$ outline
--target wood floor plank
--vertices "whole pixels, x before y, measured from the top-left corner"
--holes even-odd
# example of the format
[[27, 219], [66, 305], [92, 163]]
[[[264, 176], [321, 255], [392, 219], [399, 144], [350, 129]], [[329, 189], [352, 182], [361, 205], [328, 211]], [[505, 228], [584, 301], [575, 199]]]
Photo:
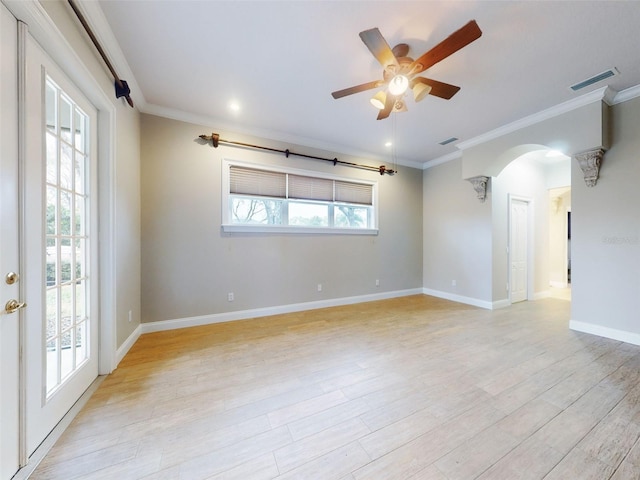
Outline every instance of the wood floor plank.
[[570, 302], [553, 298], [515, 304], [508, 308], [490, 311], [422, 295], [399, 298], [142, 335], [113, 374], [108, 376], [33, 474], [31, 479], [206, 480], [248, 480], [287, 479], [350, 480], [557, 479], [640, 480], [640, 347], [569, 330]]

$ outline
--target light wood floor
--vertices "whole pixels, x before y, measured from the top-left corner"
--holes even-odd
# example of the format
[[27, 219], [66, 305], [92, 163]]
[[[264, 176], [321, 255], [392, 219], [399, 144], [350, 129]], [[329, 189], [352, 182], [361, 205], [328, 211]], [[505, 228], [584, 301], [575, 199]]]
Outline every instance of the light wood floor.
[[640, 479], [640, 347], [568, 330], [569, 302], [557, 299], [524, 302], [503, 310], [489, 311], [420, 295], [411, 297], [143, 335], [113, 374], [107, 378], [35, 472], [33, 479], [293, 479], [344, 480], [505, 479]]

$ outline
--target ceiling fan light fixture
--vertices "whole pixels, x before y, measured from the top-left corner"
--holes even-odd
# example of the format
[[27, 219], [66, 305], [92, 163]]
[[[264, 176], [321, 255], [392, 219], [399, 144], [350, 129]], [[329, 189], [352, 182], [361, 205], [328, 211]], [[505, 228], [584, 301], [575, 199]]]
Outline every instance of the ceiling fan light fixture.
[[414, 97], [415, 102], [419, 102], [423, 99], [431, 92], [432, 88], [431, 86], [423, 83], [417, 83], [413, 86], [412, 90]]
[[389, 83], [389, 91], [392, 95], [396, 96], [401, 95], [406, 91], [409, 85], [409, 79], [404, 75], [399, 74], [393, 77]]
[[384, 91], [380, 91], [374, 95], [370, 100], [371, 104], [376, 108], [380, 110], [384, 109], [386, 101], [386, 95]]
[[405, 102], [401, 100], [397, 100], [394, 105], [392, 111], [397, 113], [398, 112], [404, 112], [408, 111], [408, 109]]

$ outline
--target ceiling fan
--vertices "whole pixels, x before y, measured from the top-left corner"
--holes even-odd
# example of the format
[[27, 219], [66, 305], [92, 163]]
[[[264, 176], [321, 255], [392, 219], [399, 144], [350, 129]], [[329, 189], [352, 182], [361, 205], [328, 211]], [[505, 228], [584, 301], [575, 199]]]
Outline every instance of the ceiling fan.
[[450, 99], [459, 91], [460, 87], [423, 77], [417, 75], [479, 38], [483, 34], [474, 19], [415, 60], [407, 56], [409, 51], [409, 46], [404, 43], [398, 44], [392, 49], [377, 28], [366, 30], [360, 33], [360, 38], [383, 67], [383, 78], [341, 90], [331, 93], [334, 99], [381, 87], [386, 87], [371, 98], [371, 103], [380, 110], [376, 119], [380, 120], [388, 117], [391, 112], [406, 111], [406, 105], [403, 99], [406, 90], [411, 88], [416, 102], [420, 101], [430, 94], [445, 99]]

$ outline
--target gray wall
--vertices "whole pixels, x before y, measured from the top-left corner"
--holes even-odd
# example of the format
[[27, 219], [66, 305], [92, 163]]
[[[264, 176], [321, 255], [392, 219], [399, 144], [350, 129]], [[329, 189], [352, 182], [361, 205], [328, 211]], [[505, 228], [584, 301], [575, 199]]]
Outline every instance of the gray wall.
[[640, 97], [612, 107], [610, 120], [612, 139], [611, 149], [605, 154], [597, 185], [591, 188], [585, 186], [580, 169], [574, 163], [572, 173], [572, 320], [608, 329], [636, 334], [636, 341], [640, 343], [640, 316], [638, 312], [637, 302], [640, 294], [640, 216], [638, 209], [640, 202], [640, 191], [638, 184], [640, 177], [640, 137], [637, 132], [640, 121]]
[[[296, 157], [286, 158], [281, 154], [220, 145], [217, 150], [198, 141], [198, 136], [212, 131], [211, 126], [201, 126], [149, 115], [142, 115], [141, 125], [142, 197], [142, 322], [182, 319], [197, 316], [420, 288], [422, 283], [422, 171], [400, 167], [400, 172], [393, 177]], [[221, 232], [221, 159], [228, 159], [333, 173], [340, 176], [378, 181], [379, 191], [379, 235], [230, 234]], [[220, 132], [222, 138], [333, 158], [334, 153]], [[338, 156], [342, 160], [367, 164], [366, 159]], [[226, 295], [233, 291], [236, 300], [228, 302]], [[323, 284], [323, 292], [317, 292], [317, 283]], [[380, 279], [380, 287], [375, 286], [375, 279]]]
[[[491, 241], [492, 232], [491, 221], [491, 201], [489, 197], [483, 204], [476, 197], [476, 193], [470, 183], [462, 179], [461, 170], [461, 158], [424, 170], [424, 208], [423, 221], [424, 235], [423, 266], [423, 286], [432, 293], [444, 295], [450, 298], [463, 297], [466, 301], [491, 302], [491, 266], [492, 262]], [[455, 279], [456, 285], [451, 285]]]
[[[582, 172], [576, 160], [571, 160], [572, 260], [572, 328], [640, 344], [640, 318], [637, 312], [637, 299], [640, 294], [640, 190], [637, 183], [640, 178], [640, 137], [637, 132], [640, 121], [640, 99], [636, 98], [612, 107], [582, 108], [578, 114], [589, 113], [585, 118], [587, 138], [597, 138], [593, 114], [601, 110], [608, 119], [607, 143], [611, 145], [603, 160], [597, 185], [590, 188], [585, 185]], [[466, 300], [502, 304], [508, 297], [505, 287], [508, 277], [506, 249], [508, 236], [507, 227], [507, 195], [511, 193], [534, 197], [536, 217], [536, 256], [535, 293], [543, 294], [550, 280], [549, 261], [548, 197], [545, 190], [565, 184], [566, 166], [542, 171], [531, 166], [520, 166], [521, 172], [502, 179], [501, 175], [493, 178], [486, 204], [477, 203], [470, 185], [462, 180], [462, 159], [424, 170], [424, 287], [449, 296], [456, 294]], [[580, 124], [572, 122], [563, 127], [555, 120], [535, 126], [536, 138], [527, 141], [526, 131], [509, 134], [518, 141], [539, 143], [547, 129], [555, 138], [562, 139], [563, 128], [579, 139]], [[502, 149], [516, 152], [518, 147], [503, 137], [482, 148], [474, 147], [474, 160], [493, 166]], [[483, 161], [480, 151], [494, 152]], [[458, 288], [451, 287], [451, 280], [458, 277]], [[460, 278], [469, 279], [470, 285], [460, 282]], [[565, 113], [564, 118], [576, 117]], [[482, 170], [473, 171], [482, 175]]]

